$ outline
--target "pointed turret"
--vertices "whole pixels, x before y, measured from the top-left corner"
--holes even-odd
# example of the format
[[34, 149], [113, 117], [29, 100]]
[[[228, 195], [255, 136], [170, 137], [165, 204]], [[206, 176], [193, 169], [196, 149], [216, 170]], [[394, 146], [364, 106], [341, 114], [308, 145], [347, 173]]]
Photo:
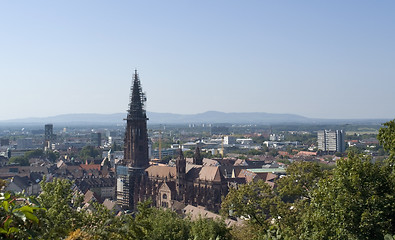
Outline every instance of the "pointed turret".
[[179, 155], [177, 159], [176, 158], [176, 163], [177, 173], [181, 173], [185, 174], [186, 164], [186, 160], [183, 154], [182, 149], [179, 149]]
[[203, 157], [202, 157], [200, 152], [200, 148], [197, 146], [195, 150], [195, 152], [193, 158], [193, 164], [199, 165], [203, 165]]

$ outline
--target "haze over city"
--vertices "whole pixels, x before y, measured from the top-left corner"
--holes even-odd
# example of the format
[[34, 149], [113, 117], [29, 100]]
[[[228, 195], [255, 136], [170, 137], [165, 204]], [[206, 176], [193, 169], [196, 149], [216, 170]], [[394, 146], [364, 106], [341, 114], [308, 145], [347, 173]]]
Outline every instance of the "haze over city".
[[143, 88], [147, 93], [147, 111], [191, 114], [208, 111], [288, 113], [317, 118], [393, 118], [394, 91], [395, 19], [393, 1], [332, 1], [324, 2], [302, 1], [246, 1], [80, 1], [55, 2], [50, 1], [1, 1], [0, 6], [0, 74], [2, 94], [0, 120], [33, 117], [43, 117], [71, 113], [111, 113], [126, 112], [133, 70], [138, 69]]

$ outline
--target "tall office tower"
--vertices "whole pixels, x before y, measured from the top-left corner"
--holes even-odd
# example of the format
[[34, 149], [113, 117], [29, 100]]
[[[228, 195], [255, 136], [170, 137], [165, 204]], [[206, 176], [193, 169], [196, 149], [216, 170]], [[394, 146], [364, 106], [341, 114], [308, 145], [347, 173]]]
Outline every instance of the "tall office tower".
[[337, 143], [337, 151], [340, 152], [345, 152], [345, 131], [341, 130], [336, 130], [337, 141], [336, 145]]
[[47, 124], [45, 125], [44, 138], [44, 148], [47, 149], [47, 148], [51, 148], [51, 141], [52, 141], [54, 136], [53, 131], [53, 124]]
[[117, 187], [116, 192], [118, 205], [125, 209], [133, 210], [139, 200], [138, 194], [138, 190], [142, 181], [144, 181], [145, 169], [149, 166], [148, 147], [147, 120], [145, 106], [146, 98], [142, 90], [138, 74], [136, 69], [133, 76], [133, 83], [131, 89], [131, 93], [128, 113], [126, 119], [127, 123], [124, 141], [124, 158], [122, 164], [116, 165], [117, 183]]
[[318, 150], [321, 150], [325, 152], [343, 152], [345, 151], [345, 147], [344, 138], [345, 132], [342, 130], [330, 131], [332, 130], [322, 130], [317, 133]]
[[51, 141], [53, 137], [53, 124], [46, 124], [45, 127], [45, 141]]

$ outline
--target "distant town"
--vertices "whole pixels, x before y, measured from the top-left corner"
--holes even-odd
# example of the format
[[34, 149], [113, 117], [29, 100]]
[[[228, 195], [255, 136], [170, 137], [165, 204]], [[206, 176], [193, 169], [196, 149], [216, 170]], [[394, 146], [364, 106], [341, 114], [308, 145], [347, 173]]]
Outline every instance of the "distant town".
[[[6, 190], [25, 193], [29, 195], [37, 195], [41, 192], [39, 182], [43, 179], [63, 178], [73, 180], [79, 193], [84, 195], [84, 202], [96, 201], [119, 211], [128, 209], [133, 210], [137, 202], [150, 198], [157, 207], [165, 207], [181, 212], [189, 206], [218, 213], [221, 205], [221, 196], [226, 196], [228, 188], [260, 179], [275, 188], [275, 180], [283, 176], [288, 165], [294, 162], [305, 161], [318, 163], [323, 169], [332, 169], [340, 157], [345, 157], [351, 151], [372, 156], [373, 160], [385, 158], [385, 152], [376, 138], [380, 125], [324, 125], [304, 124], [294, 125], [220, 124], [154, 125], [146, 128], [147, 118], [144, 107], [144, 100], [137, 73], [135, 73], [133, 89], [125, 133], [125, 126], [87, 127], [63, 127], [49, 123], [39, 128], [3, 129], [0, 133], [0, 178], [7, 180]], [[145, 187], [144, 194], [138, 196], [129, 192], [135, 181], [144, 181], [145, 186], [139, 183], [139, 188]], [[134, 131], [139, 131], [143, 138], [136, 137]], [[163, 192], [168, 191], [167, 197], [163, 198]], [[197, 192], [205, 192], [200, 195], [195, 196]], [[178, 164], [184, 165], [182, 170]]]
[[[83, 198], [80, 208], [95, 212], [95, 204], [100, 204], [115, 216], [137, 214], [142, 203], [148, 203], [151, 207], [171, 210], [183, 218], [200, 219], [223, 219], [227, 229], [237, 226], [244, 226], [250, 218], [250, 214], [235, 215], [234, 203], [229, 204], [233, 195], [245, 187], [260, 183], [270, 192], [278, 188], [285, 189], [284, 184], [297, 170], [289, 170], [299, 166], [307, 174], [314, 170], [319, 177], [321, 173], [336, 168], [337, 162], [355, 154], [369, 158], [373, 162], [384, 162], [389, 153], [377, 141], [378, 132], [382, 125], [369, 123], [361, 124], [232, 124], [209, 123], [167, 124], [147, 125], [148, 117], [145, 108], [145, 95], [142, 90], [137, 70], [133, 76], [133, 83], [128, 112], [123, 125], [77, 126], [68, 127], [51, 123], [40, 126], [3, 127], [0, 133], [0, 178], [5, 180], [3, 191], [26, 196], [41, 196], [44, 184], [63, 179], [71, 182], [73, 198]], [[295, 204], [307, 198], [302, 193], [290, 203]], [[314, 184], [315, 179], [310, 179], [308, 184]], [[270, 221], [269, 214], [262, 220]], [[298, 186], [298, 179], [291, 186]], [[244, 192], [243, 199], [249, 199]], [[310, 164], [304, 169], [304, 163]], [[287, 196], [283, 201], [289, 201]], [[298, 178], [305, 176], [298, 174]]]

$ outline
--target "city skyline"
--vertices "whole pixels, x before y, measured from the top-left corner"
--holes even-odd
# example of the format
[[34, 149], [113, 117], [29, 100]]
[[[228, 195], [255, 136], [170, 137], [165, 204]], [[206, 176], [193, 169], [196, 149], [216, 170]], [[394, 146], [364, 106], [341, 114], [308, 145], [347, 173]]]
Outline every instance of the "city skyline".
[[342, 119], [357, 118], [395, 118], [391, 110], [394, 102], [395, 74], [393, 70], [395, 51], [395, 17], [392, 13], [395, 3], [388, 1], [373, 2], [359, 1], [320, 3], [303, 1], [291, 2], [252, 1], [242, 4], [236, 1], [201, 2], [161, 1], [144, 2], [124, 1], [115, 2], [95, 1], [69, 1], [65, 3], [45, 1], [0, 2], [0, 29], [4, 35], [0, 40], [0, 74], [2, 95], [0, 120], [35, 117], [45, 117], [71, 113], [126, 113], [133, 71], [138, 70], [143, 88], [147, 95], [147, 111], [187, 114], [201, 113], [206, 111], [288, 113], [314, 118]]

